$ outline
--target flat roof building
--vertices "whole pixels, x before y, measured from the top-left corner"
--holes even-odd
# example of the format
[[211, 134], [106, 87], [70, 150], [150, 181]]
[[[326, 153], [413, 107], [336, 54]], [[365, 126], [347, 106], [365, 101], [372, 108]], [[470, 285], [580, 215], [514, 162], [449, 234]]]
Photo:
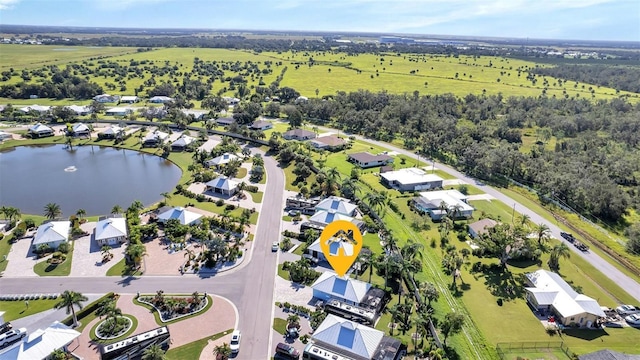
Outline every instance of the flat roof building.
[[416, 191], [440, 188], [443, 186], [443, 179], [435, 174], [427, 174], [424, 170], [417, 168], [407, 168], [399, 170], [384, 172], [379, 175], [382, 183], [390, 187], [403, 191]]

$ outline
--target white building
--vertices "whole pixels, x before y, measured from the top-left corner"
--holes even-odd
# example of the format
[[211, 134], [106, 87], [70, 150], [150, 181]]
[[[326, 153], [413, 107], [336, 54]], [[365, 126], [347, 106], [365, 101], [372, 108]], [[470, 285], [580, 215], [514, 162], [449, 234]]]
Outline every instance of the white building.
[[57, 249], [58, 246], [64, 242], [68, 242], [70, 226], [71, 225], [70, 221], [52, 221], [47, 223], [46, 223], [39, 226], [32, 242], [32, 249], [33, 251], [37, 250], [39, 246], [46, 245], [53, 249]]
[[427, 190], [437, 188], [441, 188], [443, 185], [443, 179], [435, 174], [427, 174], [424, 170], [417, 168], [405, 168], [400, 170], [385, 172], [380, 174], [381, 182], [390, 187], [403, 191], [414, 191]]
[[135, 103], [141, 100], [140, 99], [138, 96], [123, 96], [120, 98], [120, 102], [123, 103]]
[[89, 127], [86, 125], [82, 123], [77, 123], [72, 126], [72, 130], [73, 136], [79, 137], [80, 136], [90, 136], [91, 131]]
[[79, 337], [81, 333], [63, 324], [56, 321], [47, 328], [43, 330], [39, 329], [30, 334], [23, 340], [7, 348], [0, 351], [0, 360], [40, 360], [48, 359], [52, 352], [59, 349], [66, 350], [68, 345]]
[[155, 97], [151, 97], [149, 100], [150, 103], [167, 103], [173, 101], [174, 99], [170, 97], [166, 96], [153, 96]]
[[350, 203], [349, 200], [340, 197], [334, 196], [330, 196], [319, 202], [315, 207], [316, 211], [332, 211], [352, 217], [356, 215], [357, 205]]
[[205, 161], [205, 166], [210, 167], [219, 168], [219, 167], [239, 158], [237, 155], [229, 153], [225, 153], [215, 158]]
[[218, 193], [224, 195], [232, 196], [237, 190], [239, 183], [228, 178], [223, 176], [221, 176], [206, 183], [206, 191], [210, 191], [214, 193]]
[[37, 123], [28, 129], [28, 132], [33, 136], [37, 137], [37, 138], [49, 136], [53, 136], [55, 134], [54, 133], [53, 129], [47, 126], [40, 123]]
[[190, 136], [183, 134], [171, 144], [171, 147], [172, 151], [184, 151], [189, 145], [195, 141], [196, 141], [196, 139]]
[[162, 223], [166, 223], [167, 221], [172, 219], [176, 219], [183, 225], [198, 224], [203, 215], [190, 211], [182, 207], [174, 207], [162, 212], [158, 216], [158, 221]]
[[456, 190], [439, 190], [441, 191], [421, 192], [419, 197], [413, 199], [414, 206], [420, 211], [428, 213], [433, 220], [440, 220], [444, 215], [448, 214], [457, 218], [469, 218], [472, 216], [474, 208], [467, 203], [467, 196]]
[[84, 116], [89, 114], [92, 112], [90, 107], [88, 106], [81, 106], [75, 105], [71, 105], [69, 106], [65, 106], [65, 108], [70, 110], [77, 114], [75, 115]]
[[313, 292], [313, 296], [324, 301], [331, 299], [336, 299], [355, 305], [357, 305], [364, 301], [365, 296], [371, 287], [369, 283], [354, 279], [348, 276], [342, 277], [333, 272], [328, 271], [323, 273], [312, 285]]
[[112, 217], [101, 220], [96, 224], [95, 233], [95, 240], [100, 245], [112, 245], [124, 243], [127, 239], [128, 232], [127, 230], [126, 219], [123, 217]]

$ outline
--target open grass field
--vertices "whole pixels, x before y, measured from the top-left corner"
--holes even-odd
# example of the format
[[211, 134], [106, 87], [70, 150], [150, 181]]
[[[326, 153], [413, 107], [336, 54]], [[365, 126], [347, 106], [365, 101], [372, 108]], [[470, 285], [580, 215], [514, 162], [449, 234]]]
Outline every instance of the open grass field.
[[29, 300], [29, 305], [27, 308], [25, 301], [0, 301], [0, 310], [4, 311], [4, 321], [7, 322], [48, 310], [53, 309], [53, 306], [60, 300], [56, 299], [47, 299], [45, 300]]
[[[501, 93], [505, 96], [540, 96], [545, 88], [547, 96], [561, 97], [566, 96], [593, 99], [608, 99], [628, 94], [633, 102], [639, 100], [640, 94], [621, 92], [617, 94], [614, 89], [576, 82], [559, 83], [552, 77], [537, 77], [535, 84], [528, 80], [526, 70], [538, 66], [546, 66], [529, 61], [489, 56], [476, 57], [470, 56], [451, 57], [439, 55], [412, 55], [388, 53], [380, 55], [368, 54], [353, 55], [337, 52], [284, 52], [280, 53], [270, 52], [255, 53], [250, 51], [219, 49], [183, 48], [165, 48], [144, 52], [136, 52], [134, 48], [33, 46], [23, 45], [0, 45], [0, 63], [3, 69], [13, 68], [17, 70], [52, 64], [62, 65], [66, 63], [81, 62], [91, 58], [106, 57], [122, 66], [129, 66], [132, 61], [151, 61], [159, 67], [166, 63], [177, 66], [180, 72], [192, 71], [195, 58], [205, 61], [215, 61], [219, 63], [255, 63], [261, 69], [267, 68], [265, 62], [271, 62], [270, 73], [260, 75], [266, 87], [287, 68], [279, 85], [292, 87], [308, 97], [332, 95], [339, 91], [356, 91], [360, 89], [398, 93], [442, 94], [449, 93], [462, 97], [470, 93], [479, 94], [496, 94]], [[132, 95], [134, 89], [143, 89], [138, 93], [144, 97], [148, 89], [143, 83], [154, 75], [145, 69], [140, 76], [123, 78], [127, 90], [116, 89], [108, 93], [123, 95]], [[89, 74], [89, 78], [104, 87], [109, 83], [117, 83], [114, 78]], [[212, 93], [216, 93], [230, 84], [219, 79], [214, 80]], [[251, 89], [259, 85], [260, 77], [245, 77], [247, 87]], [[230, 69], [224, 71], [224, 77], [235, 77], [242, 71]], [[157, 84], [171, 80], [168, 75], [153, 76]], [[23, 104], [42, 103], [52, 105], [58, 104], [37, 99], [18, 103]], [[97, 61], [87, 61], [85, 65], [94, 69], [98, 66]], [[22, 81], [19, 76], [15, 76], [5, 83], [16, 83]], [[225, 95], [235, 96], [235, 90], [226, 89]], [[0, 99], [3, 104], [10, 99]]]

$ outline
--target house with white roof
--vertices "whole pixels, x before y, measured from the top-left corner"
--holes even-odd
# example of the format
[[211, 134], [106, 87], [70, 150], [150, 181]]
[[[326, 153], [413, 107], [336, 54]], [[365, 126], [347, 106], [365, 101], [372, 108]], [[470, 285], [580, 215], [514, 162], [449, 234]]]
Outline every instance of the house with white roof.
[[102, 94], [94, 97], [93, 100], [100, 103], [110, 103], [117, 102], [119, 98], [119, 96], [114, 96], [107, 94]]
[[0, 141], [9, 140], [7, 139], [12, 139], [13, 137], [12, 133], [7, 132], [3, 131], [0, 131]]
[[380, 179], [383, 184], [401, 191], [416, 191], [433, 189], [438, 188], [442, 188], [443, 184], [443, 179], [435, 174], [427, 174], [424, 170], [417, 168], [405, 168], [400, 170], [384, 172], [380, 174]]
[[170, 102], [174, 100], [173, 98], [166, 96], [154, 96], [149, 99], [150, 104], [151, 103], [162, 103], [162, 104]]
[[209, 167], [218, 168], [229, 163], [230, 162], [239, 158], [237, 155], [229, 153], [225, 153], [221, 155], [212, 159], [205, 161], [205, 166]]
[[445, 215], [454, 216], [458, 219], [465, 218], [469, 218], [472, 216], [474, 208], [466, 202], [468, 197], [456, 190], [439, 190], [441, 191], [421, 192], [419, 197], [412, 199], [413, 205], [418, 211], [429, 214], [432, 220], [440, 220]]
[[317, 137], [317, 135], [315, 132], [303, 129], [293, 129], [283, 133], [283, 138], [287, 140], [306, 140], [313, 139]]
[[135, 111], [131, 108], [127, 107], [116, 107], [108, 109], [105, 111], [105, 115], [110, 116], [123, 117], [131, 114]]
[[227, 104], [232, 106], [235, 105], [239, 104], [240, 100], [240, 99], [232, 97], [223, 97], [223, 101], [224, 99], [227, 103]]
[[46, 223], [39, 226], [33, 239], [32, 246], [32, 250], [36, 251], [40, 246], [45, 245], [55, 250], [58, 246], [64, 242], [68, 242], [70, 226], [71, 225], [70, 221], [53, 221]]
[[355, 220], [353, 217], [337, 212], [334, 210], [319, 210], [313, 215], [309, 218], [309, 222], [317, 225], [323, 228], [333, 221], [342, 220], [352, 222]]
[[315, 207], [316, 211], [332, 211], [352, 217], [356, 215], [357, 205], [350, 203], [349, 200], [340, 197], [334, 196], [330, 196], [319, 202]]
[[559, 274], [544, 270], [539, 270], [525, 275], [528, 285], [525, 289], [528, 303], [535, 309], [544, 314], [555, 315], [557, 323], [568, 326], [590, 327], [594, 325], [598, 319], [606, 316], [602, 309], [597, 301], [583, 294], [578, 294]]
[[264, 131], [265, 130], [271, 129], [273, 128], [273, 124], [269, 121], [261, 120], [256, 120], [250, 125], [250, 129], [255, 130], [260, 130]]
[[40, 123], [37, 123], [28, 129], [28, 133], [33, 137], [39, 138], [44, 137], [51, 136], [55, 135], [53, 129], [47, 126]]
[[169, 134], [158, 130], [149, 133], [144, 137], [142, 141], [142, 145], [145, 147], [150, 147], [157, 146], [160, 144], [164, 143], [164, 142], [169, 136]]
[[81, 335], [81, 333], [61, 323], [56, 321], [44, 330], [39, 329], [31, 333], [23, 340], [7, 348], [0, 351], [0, 360], [32, 360], [49, 359], [52, 352], [59, 349], [67, 351], [69, 345]]
[[192, 116], [196, 120], [202, 120], [204, 116], [208, 114], [210, 112], [205, 110], [204, 110], [184, 109], [179, 110], [186, 115], [188, 116]]
[[348, 154], [348, 160], [362, 168], [368, 168], [386, 165], [391, 163], [394, 161], [393, 157], [386, 154], [379, 154], [375, 155], [367, 152], [360, 152], [358, 153]]
[[213, 193], [216, 193], [224, 195], [232, 196], [237, 191], [239, 184], [238, 182], [230, 179], [224, 176], [222, 176], [205, 183], [206, 187], [205, 191], [209, 191]]
[[174, 151], [182, 151], [186, 150], [189, 145], [196, 141], [196, 138], [183, 134], [171, 144], [171, 150]]
[[342, 360], [377, 360], [396, 359], [401, 345], [399, 340], [384, 336], [384, 332], [370, 327], [347, 320], [329, 313], [324, 321], [320, 324], [311, 337], [310, 341], [306, 346], [303, 353], [303, 359]]
[[372, 285], [368, 283], [348, 277], [339, 277], [336, 273], [329, 271], [323, 273], [312, 285], [313, 293], [314, 297], [327, 302], [330, 299], [336, 299], [355, 305], [361, 304]]
[[72, 132], [73, 136], [77, 137], [86, 136], [84, 137], [90, 136], [91, 132], [90, 128], [86, 125], [82, 123], [77, 123], [72, 126]]
[[95, 240], [100, 245], [114, 245], [126, 242], [128, 234], [126, 220], [124, 217], [111, 217], [100, 220], [96, 225], [95, 232]]
[[25, 113], [29, 113], [29, 112], [33, 111], [37, 112], [41, 114], [45, 114], [49, 112], [51, 110], [51, 106], [43, 106], [39, 105], [35, 104], [37, 105], [31, 105], [20, 108], [19, 110]]
[[140, 99], [138, 96], [122, 96], [120, 99], [120, 103], [135, 103], [141, 100]]
[[125, 128], [117, 125], [113, 125], [98, 134], [98, 137], [102, 139], [115, 139], [120, 133], [120, 136], [124, 136], [124, 134]]
[[74, 112], [76, 115], [83, 116], [90, 114], [92, 112], [90, 107], [88, 106], [69, 105], [71, 106], [65, 106], [64, 108], [68, 109]]
[[162, 223], [166, 223], [167, 221], [172, 219], [176, 219], [183, 225], [198, 224], [203, 215], [188, 210], [182, 207], [175, 207], [161, 212], [158, 216], [158, 221]]

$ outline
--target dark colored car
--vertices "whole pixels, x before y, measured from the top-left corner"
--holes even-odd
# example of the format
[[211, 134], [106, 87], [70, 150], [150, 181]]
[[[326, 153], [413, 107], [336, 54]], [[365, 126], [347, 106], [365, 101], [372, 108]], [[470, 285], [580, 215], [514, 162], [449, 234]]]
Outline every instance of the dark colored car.
[[300, 354], [296, 349], [289, 345], [284, 343], [278, 343], [276, 347], [276, 354], [279, 354], [289, 359], [299, 359]]

